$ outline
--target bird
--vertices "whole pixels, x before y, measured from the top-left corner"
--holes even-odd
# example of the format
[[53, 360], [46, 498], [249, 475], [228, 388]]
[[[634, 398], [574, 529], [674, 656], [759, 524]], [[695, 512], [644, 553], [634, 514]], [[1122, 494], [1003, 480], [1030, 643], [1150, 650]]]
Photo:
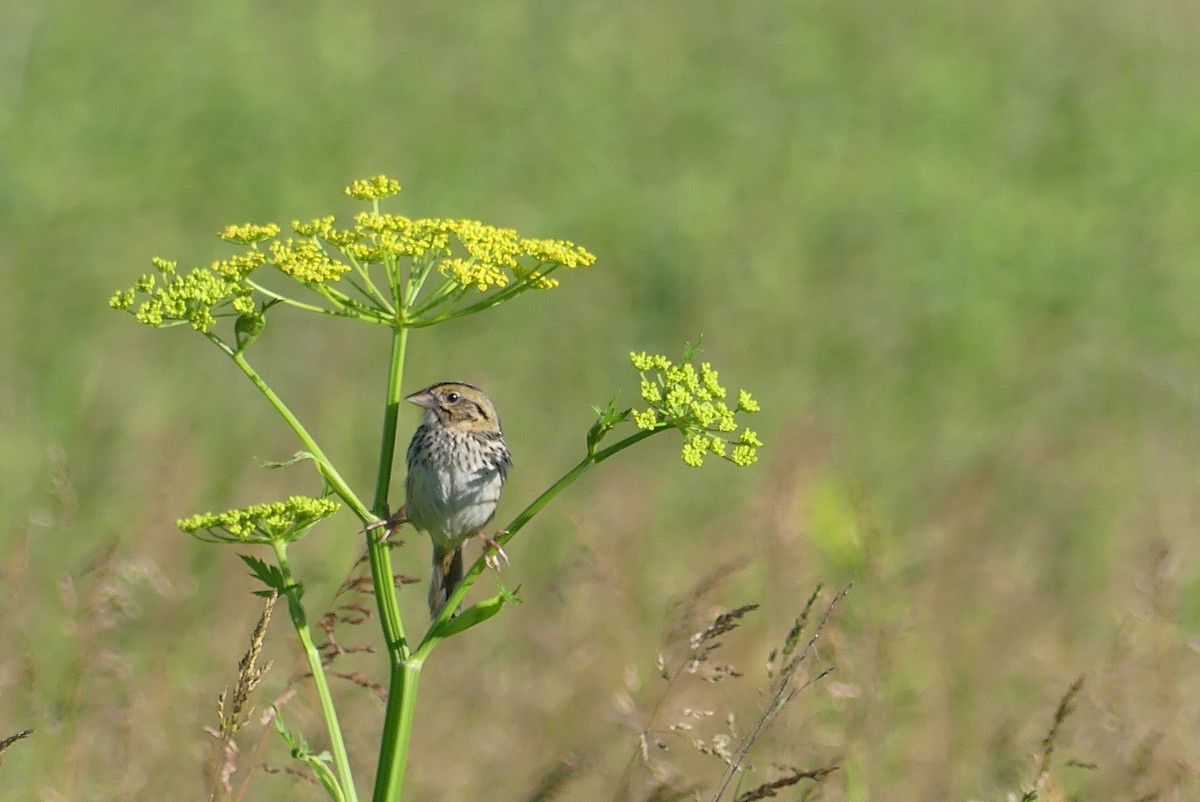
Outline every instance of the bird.
[[424, 409], [424, 416], [407, 449], [406, 502], [400, 512], [387, 520], [389, 532], [400, 518], [431, 537], [433, 546], [432, 565], [428, 599], [431, 618], [436, 618], [463, 575], [463, 544], [473, 535], [483, 540], [487, 565], [499, 571], [500, 561], [509, 562], [504, 550], [482, 531], [494, 515], [512, 460], [495, 406], [485, 392], [477, 386], [459, 381], [441, 381], [408, 396], [404, 400]]

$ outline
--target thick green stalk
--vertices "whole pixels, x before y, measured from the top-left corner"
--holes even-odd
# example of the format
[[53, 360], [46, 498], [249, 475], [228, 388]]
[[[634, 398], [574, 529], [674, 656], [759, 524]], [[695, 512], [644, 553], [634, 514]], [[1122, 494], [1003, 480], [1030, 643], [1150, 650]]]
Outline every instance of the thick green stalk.
[[385, 715], [384, 744], [386, 748], [390, 774], [385, 777], [383, 771], [385, 754], [381, 748], [381, 760], [373, 798], [374, 802], [400, 802], [415, 713], [418, 684], [424, 659], [412, 654], [399, 665], [392, 667], [389, 683], [388, 709]]
[[[389, 656], [389, 693], [384, 719], [374, 793], [374, 800], [398, 800], [403, 782], [420, 666], [409, 666], [409, 652], [400, 616], [388, 545], [369, 536], [369, 554], [376, 598]], [[388, 498], [393, 472], [402, 381], [408, 332], [406, 327], [396, 326], [393, 335], [373, 510], [378, 519], [389, 516]]]
[[357, 802], [357, 795], [349, 760], [322, 660], [314, 643], [300, 596], [300, 588], [293, 577], [286, 553], [286, 542], [276, 539], [272, 544], [285, 584], [284, 592], [287, 599], [290, 616], [304, 651], [316, 689], [326, 724], [343, 797], [349, 802]]

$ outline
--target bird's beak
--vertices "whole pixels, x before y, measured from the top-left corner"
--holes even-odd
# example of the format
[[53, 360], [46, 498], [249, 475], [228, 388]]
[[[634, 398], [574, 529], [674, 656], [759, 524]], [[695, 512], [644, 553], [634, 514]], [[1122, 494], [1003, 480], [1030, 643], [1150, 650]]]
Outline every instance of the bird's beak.
[[433, 409], [436, 405], [436, 399], [432, 392], [428, 390], [424, 390], [413, 394], [406, 397], [405, 400], [413, 404], [426, 409]]

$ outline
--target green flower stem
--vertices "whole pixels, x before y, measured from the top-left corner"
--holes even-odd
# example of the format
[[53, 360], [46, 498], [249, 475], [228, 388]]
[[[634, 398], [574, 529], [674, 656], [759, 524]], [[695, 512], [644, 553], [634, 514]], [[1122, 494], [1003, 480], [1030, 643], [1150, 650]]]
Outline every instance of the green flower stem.
[[[378, 609], [389, 656], [389, 692], [382, 733], [373, 799], [388, 801], [398, 799], [404, 776], [420, 665], [411, 666], [406, 662], [410, 656], [400, 616], [388, 545], [369, 536], [369, 557]], [[388, 495], [393, 473], [402, 382], [408, 334], [408, 327], [395, 327], [393, 336], [373, 510], [377, 519], [389, 516]]]
[[448, 279], [431, 294], [418, 306], [410, 311], [410, 316], [415, 319], [420, 317], [438, 306], [455, 303], [465, 294], [466, 288], [454, 281]]
[[369, 274], [364, 272], [362, 276], [363, 280], [362, 284], [358, 283], [353, 276], [348, 276], [346, 281], [357, 290], [369, 301], [374, 303], [382, 310], [386, 311], [389, 315], [393, 315], [395, 311], [390, 303], [382, 294], [371, 280]]
[[250, 279], [245, 279], [246, 283], [251, 287], [267, 297], [277, 300], [291, 306], [311, 312], [327, 315], [340, 316], [338, 312], [314, 305], [305, 303], [273, 291]]
[[399, 300], [401, 308], [405, 316], [409, 317], [420, 292], [433, 267], [430, 257], [426, 256], [412, 258], [412, 265], [407, 278], [405, 289]]
[[245, 358], [243, 353], [236, 350], [215, 335], [208, 334], [209, 339], [219, 346], [234, 362], [260, 391], [283, 418], [313, 457], [322, 476], [332, 489], [365, 524], [375, 520], [369, 511], [341, 476], [308, 431], [279, 397], [266, 383]]
[[[499, 545], [505, 544], [556, 496], [591, 468], [618, 453], [660, 432], [675, 428], [670, 425], [662, 424], [652, 429], [639, 431], [606, 448], [587, 455], [522, 511], [496, 539]], [[419, 646], [414, 650], [412, 659], [423, 662], [437, 643], [444, 638], [438, 634], [442, 625], [450, 619], [470, 588], [485, 568], [485, 559], [481, 556], [475, 562], [449, 597], [439, 614], [430, 627]]]
[[287, 599], [290, 617], [304, 650], [326, 723], [340, 786], [340, 797], [348, 802], [357, 802], [357, 796], [348, 756], [321, 657], [314, 643], [301, 600], [301, 589], [293, 577], [287, 557], [285, 541], [276, 539], [271, 542], [285, 583], [284, 593]]
[[[523, 279], [470, 305], [458, 310], [444, 312], [439, 315], [415, 324], [421, 327], [467, 316], [487, 309], [509, 300], [525, 292], [535, 288], [528, 279]], [[552, 265], [539, 275], [543, 277], [550, 275], [556, 267]]]
[[383, 314], [378, 310], [358, 302], [345, 293], [330, 286], [328, 282], [304, 282], [305, 286], [328, 300], [340, 309], [340, 315], [378, 322], [388, 321], [389, 316]]
[[[379, 290], [371, 279], [369, 270], [344, 250], [339, 248], [337, 252], [338, 256], [347, 259], [353, 266], [363, 282], [361, 286], [350, 278], [349, 283], [353, 286], [369, 301], [378, 305], [380, 309], [385, 310], [389, 313], [395, 313], [390, 303], [387, 299]], [[331, 260], [336, 258], [330, 254], [326, 243], [318, 237], [313, 237], [312, 240]]]
[[401, 286], [401, 271], [396, 261], [394, 256], [385, 257], [383, 264], [389, 292], [398, 315], [399, 310], [408, 308]]

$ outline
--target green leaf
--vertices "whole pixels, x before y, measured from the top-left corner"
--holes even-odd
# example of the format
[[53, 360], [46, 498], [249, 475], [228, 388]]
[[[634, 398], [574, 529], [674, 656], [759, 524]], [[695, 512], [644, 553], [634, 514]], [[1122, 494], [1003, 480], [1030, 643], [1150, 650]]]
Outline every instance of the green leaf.
[[455, 635], [486, 621], [500, 612], [504, 605], [510, 602], [519, 604], [524, 602], [517, 596], [520, 589], [519, 585], [516, 589], [510, 591], [502, 587], [500, 593], [468, 608], [461, 613], [440, 625], [434, 636], [440, 639]]
[[299, 758], [308, 753], [309, 748], [302, 734], [296, 733], [287, 726], [278, 707], [273, 706], [274, 713], [273, 720], [274, 727], [286, 743], [293, 757]]
[[685, 344], [681, 361], [681, 363], [687, 363], [694, 359], [701, 351], [702, 334], [694, 344], [689, 342]]
[[[283, 573], [278, 567], [270, 565], [262, 560], [249, 555], [239, 554], [239, 558], [251, 568], [251, 575], [262, 583], [268, 588], [267, 595], [269, 595], [271, 590], [276, 591], [282, 594], [286, 592], [287, 586]], [[260, 596], [262, 591], [255, 594]]]
[[632, 413], [632, 408], [618, 411], [616, 407], [617, 396], [614, 396], [608, 403], [606, 407], [602, 408], [593, 406], [593, 409], [597, 415], [597, 420], [590, 429], [587, 436], [587, 448], [589, 454], [593, 454], [601, 441], [614, 427], [629, 419]]
[[344, 802], [345, 796], [336, 778], [328, 766], [332, 758], [327, 750], [317, 754], [313, 754], [303, 735], [292, 730], [284, 722], [278, 707], [273, 706], [273, 723], [276, 730], [286, 743], [293, 758], [306, 764], [324, 787], [331, 798], [340, 802]]

